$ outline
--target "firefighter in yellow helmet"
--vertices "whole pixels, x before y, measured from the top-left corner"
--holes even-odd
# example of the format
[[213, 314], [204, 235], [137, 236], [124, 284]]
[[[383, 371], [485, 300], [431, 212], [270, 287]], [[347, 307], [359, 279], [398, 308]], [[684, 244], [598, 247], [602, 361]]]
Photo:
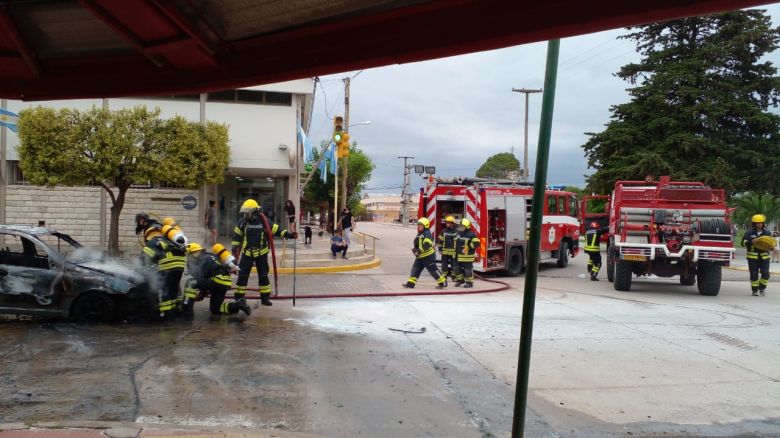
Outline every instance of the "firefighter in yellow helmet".
[[479, 239], [471, 228], [471, 223], [468, 219], [464, 218], [459, 225], [461, 229], [456, 237], [456, 262], [454, 266], [455, 279], [456, 281], [455, 286], [458, 287], [462, 285], [465, 288], [472, 288], [474, 280], [473, 267], [476, 251], [480, 245]]
[[242, 310], [248, 317], [251, 313], [251, 309], [244, 298], [228, 303], [224, 302], [226, 293], [232, 287], [231, 275], [231, 268], [221, 261], [219, 257], [213, 253], [206, 251], [199, 243], [191, 243], [187, 245], [188, 263], [188, 271], [191, 276], [185, 284], [185, 291], [184, 312], [191, 312], [195, 301], [199, 301], [206, 295], [210, 296], [209, 308], [211, 313], [215, 315], [226, 314], [236, 314]]
[[417, 229], [418, 233], [413, 242], [413, 247], [412, 251], [415, 256], [415, 260], [409, 277], [406, 283], [401, 285], [406, 288], [414, 288], [418, 280], [420, 274], [425, 268], [433, 277], [437, 283], [436, 289], [442, 289], [447, 287], [446, 277], [439, 271], [436, 265], [435, 246], [430, 230], [430, 221], [426, 218], [420, 218], [417, 223]]
[[747, 256], [752, 294], [753, 296], [764, 295], [770, 276], [770, 252], [755, 247], [756, 240], [760, 237], [768, 235], [771, 239], [771, 234], [765, 227], [766, 217], [762, 214], [756, 214], [751, 218], [752, 225], [751, 229], [747, 230], [743, 236], [741, 244], [747, 249]]
[[455, 219], [451, 214], [445, 218], [445, 225], [437, 237], [439, 252], [441, 255], [441, 268], [442, 272], [445, 277], [453, 277], [453, 264], [455, 256], [455, 239], [457, 235], [457, 231], [455, 228]]
[[256, 265], [259, 283], [259, 290], [262, 304], [268, 306], [272, 305], [270, 298], [271, 290], [269, 275], [268, 254], [270, 250], [269, 245], [269, 239], [273, 239], [273, 236], [296, 239], [297, 233], [285, 230], [276, 223], [269, 222], [271, 236], [267, 236], [265, 225], [264, 216], [260, 210], [259, 204], [254, 199], [247, 199], [240, 208], [240, 218], [235, 228], [232, 243], [232, 252], [237, 258], [240, 254], [239, 269], [239, 274], [236, 284], [235, 300], [239, 300], [245, 296], [247, 284], [252, 267]]
[[161, 319], [168, 319], [176, 315], [180, 290], [180, 284], [186, 263], [185, 249], [181, 246], [165, 237], [161, 228], [156, 225], [148, 226], [144, 231], [144, 239], [145, 245], [143, 249], [142, 264], [156, 269], [159, 281], [160, 290], [158, 307]]

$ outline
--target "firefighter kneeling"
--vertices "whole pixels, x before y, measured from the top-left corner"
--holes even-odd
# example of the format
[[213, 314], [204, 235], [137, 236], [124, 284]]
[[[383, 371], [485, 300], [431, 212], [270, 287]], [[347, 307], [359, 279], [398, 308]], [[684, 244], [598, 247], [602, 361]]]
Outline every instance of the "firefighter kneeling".
[[421, 272], [426, 268], [437, 282], [437, 289], [442, 289], [447, 287], [446, 277], [437, 269], [434, 243], [429, 229], [430, 225], [430, 221], [426, 218], [419, 218], [417, 229], [418, 233], [413, 242], [413, 247], [412, 251], [416, 258], [412, 268], [410, 276], [406, 283], [401, 285], [406, 288], [414, 288]]
[[[236, 291], [234, 295], [237, 301], [245, 296], [247, 284], [252, 267], [256, 265], [259, 283], [259, 289], [262, 305], [272, 306], [270, 299], [271, 289], [269, 277], [269, 267], [268, 263], [269, 241], [274, 235], [279, 237], [296, 239], [298, 235], [294, 232], [290, 232], [282, 228], [277, 223], [269, 224], [270, 230], [265, 229], [265, 217], [261, 212], [258, 204], [254, 199], [249, 199], [242, 204], [240, 211], [241, 217], [234, 231], [232, 242], [232, 252], [237, 258], [240, 252], [239, 271]], [[271, 236], [267, 236], [270, 232]]]
[[472, 288], [474, 280], [473, 267], [473, 263], [475, 260], [476, 249], [481, 245], [479, 239], [471, 229], [471, 222], [465, 218], [461, 220], [460, 226], [461, 230], [456, 237], [456, 259], [454, 265], [454, 270], [456, 282], [455, 287], [463, 286], [465, 288]]
[[183, 306], [186, 313], [191, 313], [195, 302], [201, 300], [206, 296], [211, 296], [209, 305], [211, 313], [215, 315], [224, 314], [235, 314], [242, 310], [248, 317], [252, 312], [244, 297], [232, 302], [224, 302], [225, 296], [232, 285], [230, 274], [232, 270], [222, 262], [218, 256], [205, 250], [198, 243], [191, 243], [187, 245], [188, 263], [188, 271], [192, 277], [185, 283], [185, 297]]
[[602, 265], [602, 261], [600, 249], [600, 240], [602, 235], [609, 230], [609, 227], [601, 227], [600, 229], [598, 222], [592, 222], [585, 234], [585, 246], [584, 250], [589, 257], [588, 264], [588, 273], [589, 271], [591, 281], [599, 281], [597, 276]]

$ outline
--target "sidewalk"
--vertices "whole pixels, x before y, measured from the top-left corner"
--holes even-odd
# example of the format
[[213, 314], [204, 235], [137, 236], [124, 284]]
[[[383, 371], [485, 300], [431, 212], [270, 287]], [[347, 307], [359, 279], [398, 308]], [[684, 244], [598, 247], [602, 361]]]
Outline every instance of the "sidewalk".
[[144, 425], [136, 423], [98, 422], [65, 422], [42, 422], [29, 425], [20, 423], [0, 423], [0, 438], [146, 438], [167, 437], [190, 438], [315, 438], [320, 436], [315, 435], [277, 430], [232, 429], [200, 427], [163, 427], [156, 425]]

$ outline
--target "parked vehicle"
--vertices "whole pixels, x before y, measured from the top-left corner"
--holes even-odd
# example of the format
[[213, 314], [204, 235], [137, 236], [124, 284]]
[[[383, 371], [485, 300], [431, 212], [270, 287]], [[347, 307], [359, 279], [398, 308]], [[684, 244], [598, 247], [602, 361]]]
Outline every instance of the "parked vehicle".
[[[443, 228], [445, 218], [451, 214], [458, 221], [464, 217], [469, 220], [481, 243], [473, 269], [480, 272], [503, 271], [512, 276], [519, 275], [525, 267], [533, 194], [533, 183], [506, 182], [477, 179], [439, 179], [429, 183], [421, 192], [418, 215], [430, 219], [432, 232], [436, 237]], [[560, 267], [567, 267], [569, 257], [575, 257], [579, 249], [579, 235], [578, 204], [575, 194], [561, 190], [545, 190], [540, 252], [540, 262], [554, 262]]]
[[633, 276], [654, 275], [661, 277], [679, 276], [681, 285], [698, 285], [699, 294], [714, 296], [720, 291], [722, 265], [727, 267], [735, 250], [732, 243], [730, 211], [725, 201], [725, 192], [720, 189], [713, 189], [699, 182], [673, 182], [666, 176], [657, 181], [618, 181], [612, 194], [609, 214], [610, 220], [610, 240], [607, 255], [607, 273], [616, 290], [627, 291], [631, 288]]
[[0, 313], [65, 318], [90, 321], [109, 321], [122, 317], [149, 316], [154, 314], [157, 295], [150, 286], [151, 276], [145, 275], [143, 270], [115, 260], [107, 260], [84, 248], [68, 235], [46, 228], [16, 225], [0, 225]]

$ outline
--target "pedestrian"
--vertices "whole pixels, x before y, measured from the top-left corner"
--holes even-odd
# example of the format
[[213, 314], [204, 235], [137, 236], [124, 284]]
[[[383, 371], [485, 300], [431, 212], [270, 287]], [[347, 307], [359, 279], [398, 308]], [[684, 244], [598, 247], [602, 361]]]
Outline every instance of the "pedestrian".
[[207, 231], [207, 244], [213, 245], [217, 243], [217, 236], [216, 213], [216, 207], [215, 209], [216, 202], [213, 200], [209, 200], [209, 208], [206, 213], [204, 219], [204, 225]]
[[347, 245], [351, 245], [350, 235], [354, 226], [352, 213], [347, 205], [342, 212], [341, 218], [339, 224], [343, 234], [343, 237]]
[[600, 249], [600, 241], [603, 234], [609, 232], [609, 227], [600, 227], [598, 223], [594, 221], [590, 224], [588, 229], [585, 234], [585, 247], [584, 249], [589, 258], [587, 265], [591, 281], [599, 281], [597, 277], [600, 269], [602, 265], [602, 261]]
[[338, 252], [342, 252], [342, 258], [347, 260], [347, 256], [348, 246], [345, 240], [342, 238], [340, 230], [336, 230], [334, 234], [331, 239], [331, 248], [332, 256], [335, 260]]
[[480, 244], [479, 239], [471, 229], [471, 222], [465, 218], [461, 220], [459, 233], [456, 237], [456, 262], [454, 266], [455, 279], [456, 281], [455, 286], [458, 287], [462, 285], [465, 288], [472, 288], [474, 280], [473, 267], [476, 251]]
[[780, 234], [776, 231], [772, 233], [775, 240], [775, 247], [772, 252], [772, 262], [775, 263], [780, 261]]
[[445, 276], [438, 269], [436, 265], [435, 247], [432, 236], [429, 229], [431, 224], [427, 218], [420, 218], [417, 223], [417, 231], [418, 233], [413, 242], [413, 247], [412, 251], [415, 256], [415, 260], [411, 272], [409, 279], [402, 286], [406, 288], [414, 288], [422, 271], [426, 268], [437, 283], [436, 289], [442, 289], [448, 286]]
[[766, 217], [762, 214], [756, 214], [751, 219], [752, 225], [751, 229], [747, 230], [743, 236], [741, 244], [747, 249], [747, 260], [749, 269], [752, 294], [753, 296], [764, 295], [770, 276], [769, 268], [770, 262], [770, 255], [768, 251], [760, 249], [755, 246], [759, 237], [766, 236], [771, 237], [771, 233], [765, 228]]
[[457, 235], [457, 231], [455, 228], [455, 218], [450, 215], [445, 218], [445, 227], [439, 234], [437, 239], [439, 252], [441, 255], [441, 269], [444, 276], [454, 279], [453, 266], [455, 255], [455, 240]]
[[256, 266], [257, 270], [261, 303], [266, 306], [272, 306], [270, 299], [271, 289], [269, 278], [268, 252], [270, 251], [269, 240], [276, 236], [297, 239], [297, 233], [286, 230], [275, 223], [269, 221], [270, 230], [266, 230], [263, 215], [257, 202], [252, 199], [247, 199], [240, 208], [240, 217], [237, 225], [234, 230], [234, 235], [232, 241], [232, 252], [236, 259], [240, 256], [238, 277], [234, 296], [237, 301], [245, 297], [249, 276], [253, 267]]
[[180, 291], [180, 284], [186, 264], [186, 258], [185, 249], [180, 245], [170, 240], [164, 236], [164, 231], [168, 231], [173, 228], [166, 225], [162, 229], [153, 224], [145, 229], [143, 233], [145, 244], [142, 257], [142, 263], [146, 266], [156, 269], [160, 290], [158, 306], [161, 319], [169, 319], [176, 316]]
[[186, 314], [191, 314], [195, 301], [200, 301], [206, 296], [210, 296], [209, 307], [211, 314], [216, 315], [227, 314], [225, 315], [236, 314], [242, 310], [248, 317], [252, 312], [244, 297], [232, 302], [225, 302], [225, 295], [232, 285], [231, 276], [231, 269], [222, 262], [217, 255], [207, 251], [197, 243], [189, 243], [186, 248], [188, 256], [188, 272], [191, 276], [185, 284], [185, 300], [183, 304], [183, 309]]
[[288, 229], [292, 232], [296, 232], [296, 210], [294, 205], [291, 200], [287, 200], [285, 206], [285, 211], [288, 223]]

